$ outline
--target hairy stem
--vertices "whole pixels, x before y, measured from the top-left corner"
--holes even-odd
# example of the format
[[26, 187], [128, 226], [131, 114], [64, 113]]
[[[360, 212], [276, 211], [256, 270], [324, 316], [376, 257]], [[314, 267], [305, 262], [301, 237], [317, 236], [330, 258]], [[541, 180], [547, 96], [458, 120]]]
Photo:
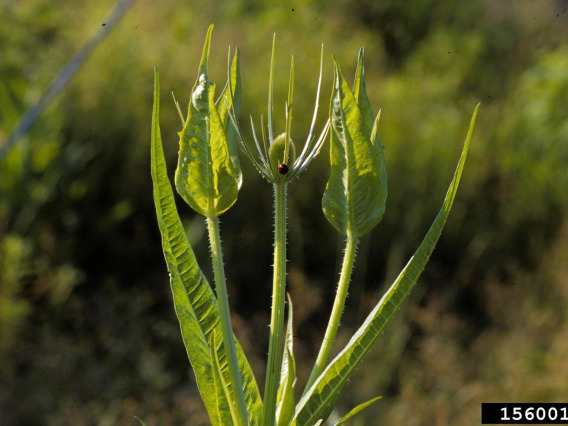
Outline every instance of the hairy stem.
[[235, 402], [237, 415], [242, 425], [248, 425], [248, 416], [240, 372], [239, 370], [232, 328], [223, 262], [219, 226], [219, 221], [217, 216], [206, 217], [209, 236], [218, 303], [223, 336], [223, 344], [225, 349], [231, 382], [232, 391]]
[[275, 421], [276, 400], [279, 383], [283, 349], [284, 308], [286, 287], [286, 182], [282, 180], [274, 184], [275, 212], [275, 235], [273, 277], [273, 291], [269, 346], [264, 395], [263, 416], [262, 426], [273, 426]]
[[323, 371], [326, 365], [338, 330], [348, 291], [349, 284], [353, 268], [358, 239], [348, 235], [346, 243], [342, 268], [331, 315], [319, 353], [303, 393], [305, 394]]

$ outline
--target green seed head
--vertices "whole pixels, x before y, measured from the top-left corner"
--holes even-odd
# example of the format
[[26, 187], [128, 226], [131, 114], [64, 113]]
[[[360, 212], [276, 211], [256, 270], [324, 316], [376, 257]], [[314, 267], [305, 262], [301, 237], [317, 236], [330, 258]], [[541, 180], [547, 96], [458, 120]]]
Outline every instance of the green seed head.
[[[286, 145], [286, 135], [287, 134], [283, 133], [275, 138], [269, 149], [269, 157], [273, 170], [277, 170], [282, 174], [286, 174], [289, 168], [295, 160], [295, 147], [293, 142], [291, 138], [289, 140], [289, 144], [288, 149], [287, 158], [285, 158]], [[278, 167], [283, 165], [287, 167]]]

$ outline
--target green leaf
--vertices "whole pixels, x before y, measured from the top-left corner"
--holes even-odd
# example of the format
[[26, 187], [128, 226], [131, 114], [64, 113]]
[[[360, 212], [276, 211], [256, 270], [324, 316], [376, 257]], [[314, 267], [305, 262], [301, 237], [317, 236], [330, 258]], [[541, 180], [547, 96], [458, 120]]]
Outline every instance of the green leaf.
[[293, 353], [293, 308], [290, 296], [288, 294], [288, 323], [286, 333], [285, 346], [285, 350], [282, 364], [281, 373], [280, 385], [277, 396], [276, 421], [277, 426], [284, 426], [288, 425], [294, 413], [295, 405], [294, 393], [296, 380], [296, 376], [295, 359]]
[[[217, 333], [214, 331], [210, 336], [209, 345], [215, 349], [211, 351], [212, 359], [214, 384], [217, 396], [222, 394], [223, 398], [217, 398], [217, 406], [218, 420], [220, 424], [240, 425], [241, 423], [235, 411], [235, 406], [231, 400], [231, 393], [226, 382], [223, 377], [222, 371], [223, 371], [219, 360], [218, 353], [224, 350], [222, 348], [223, 339], [217, 337]], [[225, 415], [228, 411], [230, 418]]]
[[238, 188], [242, 186], [242, 173], [239, 158], [239, 137], [238, 132], [233, 124], [229, 114], [233, 108], [237, 118], [240, 111], [242, 96], [241, 80], [239, 62], [239, 50], [236, 49], [227, 83], [216, 103], [217, 110], [224, 129], [228, 145], [231, 160], [234, 169], [237, 176]]
[[134, 416], [137, 421], [143, 426], [146, 426], [146, 424], [143, 420], [136, 416]]
[[418, 249], [401, 273], [345, 347], [323, 372], [318, 379], [298, 404], [292, 425], [310, 425], [321, 419], [327, 419], [339, 395], [350, 376], [387, 325], [394, 316], [414, 286], [430, 257], [440, 236], [452, 206], [464, 166], [472, 134], [479, 105], [477, 105], [472, 118], [462, 153], [452, 180], [441, 209]]
[[353, 90], [354, 97], [360, 110], [363, 124], [366, 128], [364, 133], [370, 134], [373, 128], [374, 118], [366, 90], [365, 78], [364, 61], [364, 48], [361, 48], [358, 57], [358, 61]]
[[[211, 374], [212, 366], [210, 360], [209, 347], [186, 291], [184, 287], [181, 270], [186, 271], [185, 275], [194, 280], [197, 288], [209, 287], [199, 269], [192, 251], [185, 247], [187, 240], [175, 208], [175, 203], [167, 175], [159, 125], [159, 82], [157, 70], [155, 71], [154, 104], [152, 127], [152, 149], [151, 168], [154, 187], [154, 198], [160, 230], [162, 234], [162, 246], [170, 274], [170, 280], [176, 313], [180, 324], [183, 338], [189, 358], [195, 373], [198, 386], [207, 410], [212, 418], [216, 414], [215, 403], [216, 395], [209, 390], [213, 380]], [[210, 298], [205, 295], [204, 301], [209, 305], [215, 305], [216, 301], [214, 297]], [[209, 325], [213, 329], [216, 319], [203, 317], [211, 321]]]
[[180, 148], [175, 180], [177, 191], [188, 204], [197, 212], [208, 217], [218, 216], [230, 208], [236, 201], [239, 187], [240, 174], [240, 166], [236, 167], [231, 158], [231, 153], [225, 132], [225, 125], [222, 120], [215, 105], [214, 98], [215, 85], [209, 82], [207, 71], [211, 34], [214, 26], [210, 26], [207, 35], [200, 64], [198, 78], [193, 88], [189, 105], [188, 114], [184, 128], [180, 133]]
[[372, 115], [364, 89], [364, 78], [362, 58], [361, 56], [356, 81], [357, 97], [352, 93], [345, 80], [335, 57], [335, 80], [330, 109], [331, 122], [330, 175], [322, 200], [322, 207], [327, 220], [342, 234], [357, 238], [365, 234], [378, 224], [384, 213], [387, 193], [386, 186], [386, 174], [384, 156], [376, 131], [378, 116], [374, 124], [369, 119]]
[[357, 406], [353, 409], [350, 412], [335, 423], [331, 426], [338, 426], [342, 424], [366, 408], [370, 405], [377, 401], [377, 400], [382, 398], [383, 397], [379, 396]]
[[383, 205], [383, 209], [386, 202], [387, 192], [387, 181], [386, 162], [384, 152], [384, 148], [381, 143], [378, 133], [378, 126], [380, 115], [380, 110], [375, 119], [371, 107], [366, 91], [364, 61], [364, 49], [360, 48], [354, 86], [354, 95], [360, 110], [366, 130], [364, 131], [368, 133], [370, 128], [371, 142], [378, 147], [378, 168], [380, 184], [380, 194], [384, 194]]
[[[193, 251], [187, 239], [184, 228], [177, 211], [172, 188], [168, 179], [159, 124], [159, 74], [155, 70], [154, 103], [152, 126], [151, 169], [154, 188], [154, 199], [159, 226], [162, 236], [162, 246], [168, 268], [175, 307], [187, 353], [195, 373], [198, 387], [207, 410], [214, 425], [219, 423], [213, 420], [218, 417], [216, 400], [224, 395], [215, 393], [211, 350], [208, 341], [212, 332], [222, 333], [217, 300], [207, 280], [198, 265]], [[259, 424], [262, 412], [262, 403], [255, 379], [241, 347], [236, 343], [237, 357], [241, 373], [247, 407], [251, 424]], [[226, 383], [230, 383], [229, 373], [224, 350], [216, 354], [223, 369], [223, 376]]]

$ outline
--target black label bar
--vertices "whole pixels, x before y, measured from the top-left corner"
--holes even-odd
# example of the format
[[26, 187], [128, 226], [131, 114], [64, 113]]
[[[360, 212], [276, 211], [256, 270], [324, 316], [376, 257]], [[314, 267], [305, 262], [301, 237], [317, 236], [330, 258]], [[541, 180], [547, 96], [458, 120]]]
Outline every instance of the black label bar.
[[481, 424], [487, 424], [568, 424], [568, 403], [482, 403], [481, 412]]

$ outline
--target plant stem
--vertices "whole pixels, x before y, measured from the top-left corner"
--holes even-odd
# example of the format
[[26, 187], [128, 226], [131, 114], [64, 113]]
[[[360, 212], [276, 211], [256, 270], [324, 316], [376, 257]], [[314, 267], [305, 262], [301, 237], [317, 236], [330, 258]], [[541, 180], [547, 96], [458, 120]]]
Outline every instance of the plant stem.
[[346, 299], [350, 280], [355, 258], [358, 239], [348, 235], [344, 255], [343, 263], [335, 299], [330, 318], [322, 344], [317, 358], [303, 393], [305, 394], [314, 383], [323, 371], [326, 365], [336, 336]]
[[219, 220], [217, 216], [207, 216], [206, 220], [209, 236], [218, 303], [223, 336], [223, 343], [225, 350], [231, 381], [231, 385], [237, 413], [242, 425], [248, 425], [248, 416], [240, 372], [238, 367], [238, 363], [232, 328], [223, 262], [219, 226]]
[[263, 409], [262, 426], [273, 426], [275, 421], [276, 400], [279, 383], [283, 349], [284, 308], [286, 288], [286, 184], [284, 180], [274, 183], [275, 213], [275, 233], [272, 306], [268, 357], [266, 374]]

